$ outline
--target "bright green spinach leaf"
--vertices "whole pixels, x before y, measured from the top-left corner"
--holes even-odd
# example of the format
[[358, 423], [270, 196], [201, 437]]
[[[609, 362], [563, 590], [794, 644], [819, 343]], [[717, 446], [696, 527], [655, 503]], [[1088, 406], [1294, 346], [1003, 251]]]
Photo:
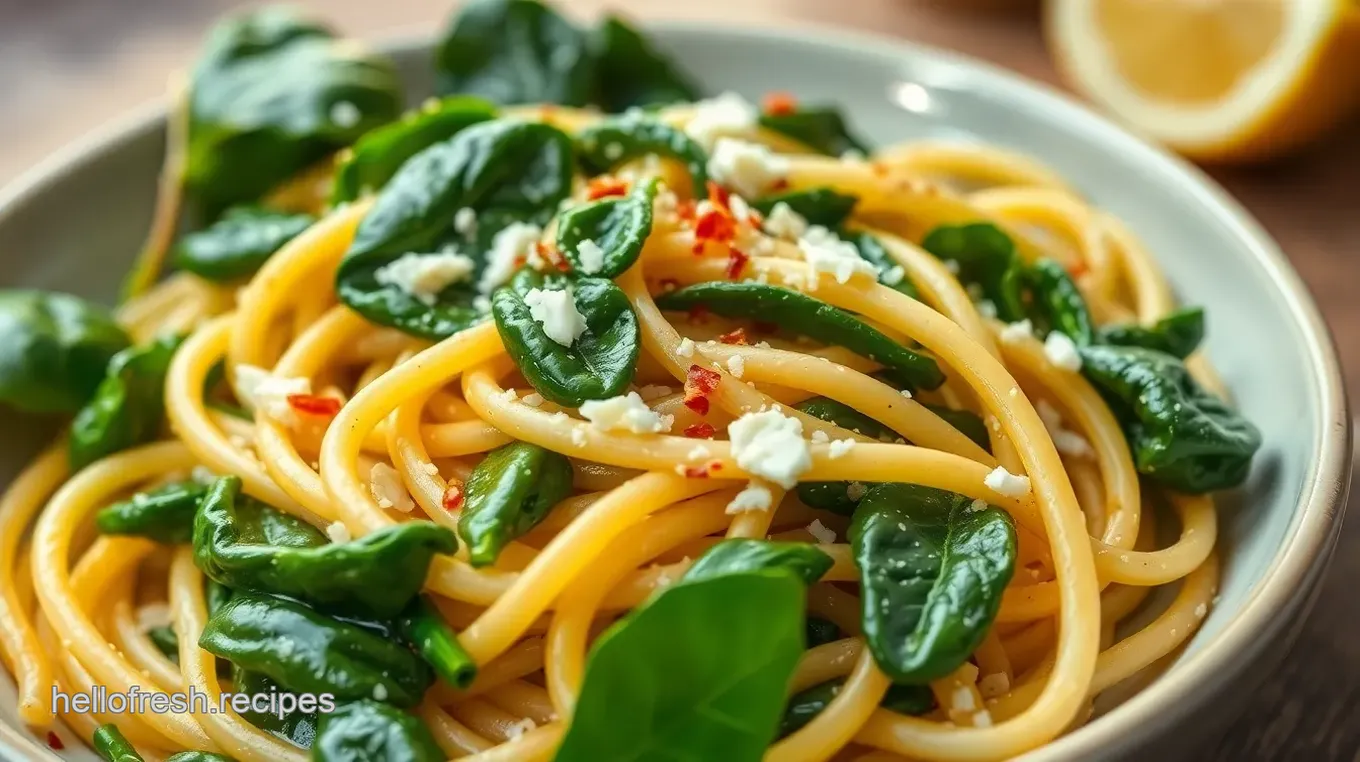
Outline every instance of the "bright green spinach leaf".
[[680, 68], [653, 46], [651, 42], [618, 16], [608, 14], [590, 36], [590, 47], [595, 61], [596, 85], [595, 100], [607, 113], [618, 113], [630, 108], [650, 107], [697, 100], [700, 96], [700, 90]]
[[[252, 724], [302, 748], [311, 748], [316, 735], [318, 715], [317, 711], [307, 712], [294, 709], [281, 716], [276, 712], [263, 712], [249, 711], [241, 713], [242, 717]], [[273, 680], [264, 674], [243, 669], [236, 665], [231, 665], [232, 691], [249, 695], [276, 693], [284, 690]]]
[[990, 506], [975, 508], [974, 500], [957, 494], [913, 484], [886, 483], [871, 487], [857, 506], [849, 533], [853, 555], [860, 573], [864, 637], [878, 665], [895, 682], [919, 685], [946, 675], [967, 660], [985, 636], [1000, 606], [1001, 596], [1012, 575], [1017, 551], [1014, 524], [1005, 512]]
[[[653, 205], [657, 192], [657, 180], [636, 183], [626, 196], [605, 198], [572, 207], [559, 218], [556, 234], [557, 247], [570, 261], [574, 271], [589, 276], [614, 279], [635, 263], [652, 228]], [[593, 247], [596, 256], [591, 257], [583, 253], [583, 246]]]
[[0, 290], [0, 335], [5, 339], [0, 345], [0, 401], [22, 411], [38, 413], [68, 413], [76, 411], [89, 400], [104, 377], [106, 367], [113, 356], [128, 346], [129, 339], [107, 310], [71, 295], [33, 290]]
[[914, 389], [935, 389], [943, 383], [944, 377], [934, 359], [910, 350], [843, 310], [794, 290], [777, 286], [748, 282], [715, 281], [693, 285], [664, 294], [656, 300], [661, 309], [683, 311], [700, 306], [722, 316], [748, 318], [775, 323], [784, 329], [831, 345], [841, 346], [884, 365], [893, 378]]
[[1176, 309], [1150, 327], [1138, 325], [1116, 325], [1098, 328], [1097, 334], [1099, 343], [1121, 346], [1136, 346], [1169, 354], [1183, 360], [1196, 350], [1204, 337], [1205, 329], [1203, 309], [1196, 307]]
[[256, 201], [274, 187], [377, 126], [397, 118], [402, 106], [401, 86], [392, 64], [384, 57], [361, 50], [352, 42], [338, 40], [323, 26], [298, 18], [291, 10], [275, 7], [242, 14], [221, 22], [213, 29], [193, 70], [190, 86], [185, 187], [211, 220], [230, 205]]
[[177, 752], [166, 757], [166, 762], [235, 762], [232, 758], [227, 756], [210, 752], [197, 750]]
[[1262, 443], [1259, 430], [1220, 399], [1203, 389], [1175, 356], [1154, 350], [1130, 346], [1093, 346], [1081, 348], [1083, 374], [1101, 392], [1122, 425], [1139, 472], [1160, 483], [1183, 492], [1200, 493], [1237, 486], [1245, 479], [1253, 456]]
[[762, 126], [788, 136], [825, 155], [839, 156], [851, 150], [866, 155], [870, 150], [866, 144], [852, 134], [839, 110], [833, 107], [799, 107], [792, 112], [777, 114], [763, 113], [758, 120]]
[[807, 585], [815, 584], [833, 565], [831, 557], [811, 544], [798, 542], [784, 542], [750, 539], [726, 539], [714, 545], [692, 564], [682, 577], [683, 581], [697, 581], [737, 573], [767, 569], [782, 569], [793, 573]]
[[404, 708], [418, 704], [433, 678], [428, 666], [391, 632], [380, 627], [325, 616], [296, 601], [252, 592], [236, 591], [227, 603], [210, 616], [198, 644], [204, 649], [248, 671], [263, 674], [292, 692], [331, 693], [338, 702], [372, 697]]
[[571, 464], [565, 456], [527, 442], [515, 442], [494, 450], [476, 466], [465, 483], [464, 505], [458, 521], [458, 531], [468, 549], [470, 562], [477, 568], [494, 563], [502, 548], [510, 541], [526, 533], [543, 520], [554, 506], [571, 493], [573, 474]]
[[219, 282], [245, 278], [255, 273], [273, 254], [315, 222], [313, 215], [277, 211], [255, 206], [233, 206], [225, 211], [222, 217], [205, 229], [188, 233], [180, 239], [173, 250], [172, 257], [175, 266], [209, 280]]
[[1025, 270], [1010, 236], [993, 224], [980, 222], [957, 225], [940, 225], [928, 233], [922, 241], [922, 247], [939, 259], [958, 262], [958, 278], [965, 282], [977, 284], [983, 296], [995, 306], [997, 317], [1006, 322], [1016, 322], [1027, 317], [1023, 297]]
[[318, 762], [442, 762], [449, 756], [440, 750], [428, 728], [415, 716], [378, 702], [364, 700], [340, 706], [333, 712], [322, 715], [316, 739], [312, 749], [312, 759]]
[[469, 126], [496, 118], [496, 107], [484, 99], [468, 96], [454, 96], [438, 100], [408, 114], [398, 121], [378, 128], [364, 135], [342, 157], [335, 174], [330, 203], [337, 205], [380, 190], [398, 171], [406, 161], [433, 144], [447, 140]]
[[499, 104], [543, 103], [582, 107], [590, 102], [595, 86], [595, 62], [590, 53], [587, 34], [538, 0], [474, 0], [464, 4], [436, 51], [435, 66], [441, 93], [478, 96]]
[[101, 458], [156, 439], [164, 423], [164, 384], [170, 361], [182, 341], [182, 336], [164, 336], [145, 345], [124, 349], [111, 358], [107, 370], [92, 399], [78, 411], [71, 424], [68, 446], [69, 459], [73, 470], [77, 470]]
[[96, 526], [102, 534], [143, 536], [167, 545], [192, 541], [194, 520], [199, 504], [208, 492], [208, 486], [192, 481], [178, 481], [163, 485], [147, 492], [136, 493], [130, 498], [101, 509], [96, 515]]
[[[504, 346], [525, 378], [542, 396], [561, 405], [576, 407], [588, 400], [608, 398], [622, 394], [634, 376], [641, 343], [637, 318], [625, 293], [611, 281], [600, 278], [575, 278], [570, 281], [556, 276], [546, 277], [532, 270], [520, 270], [509, 286], [498, 289], [492, 296], [492, 312]], [[533, 291], [560, 290], [570, 287], [575, 308], [585, 319], [585, 331], [568, 347], [547, 336], [541, 321], [536, 321], [526, 300]]]
[[587, 126], [577, 134], [575, 144], [579, 160], [586, 172], [593, 175], [604, 173], [628, 161], [651, 154], [672, 158], [683, 163], [691, 177], [694, 197], [701, 198], [706, 194], [708, 156], [703, 148], [682, 131], [649, 116], [636, 114], [605, 118]]
[[[206, 575], [237, 591], [246, 590], [291, 596], [336, 613], [383, 618], [395, 617], [420, 591], [435, 553], [451, 554], [457, 549], [454, 533], [429, 521], [409, 521], [380, 529], [351, 542], [322, 544], [319, 532], [301, 521], [250, 498], [240, 496], [241, 480], [229, 475], [216, 481], [200, 505], [194, 523], [194, 552], [196, 564]], [[271, 533], [270, 527], [282, 527], [284, 531]]]
[[1061, 332], [1079, 346], [1086, 346], [1095, 340], [1095, 328], [1084, 298], [1074, 281], [1062, 265], [1052, 259], [1042, 259], [1035, 262], [1026, 269], [1025, 279], [1032, 295], [1031, 317], [1040, 336], [1054, 330]]

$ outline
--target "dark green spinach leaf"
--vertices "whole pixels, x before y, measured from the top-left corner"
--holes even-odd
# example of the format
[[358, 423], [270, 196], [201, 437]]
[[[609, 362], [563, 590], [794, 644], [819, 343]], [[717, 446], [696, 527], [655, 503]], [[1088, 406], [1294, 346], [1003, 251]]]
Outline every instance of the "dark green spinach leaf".
[[233, 206], [225, 211], [222, 217], [205, 229], [188, 233], [179, 240], [172, 252], [173, 265], [208, 280], [219, 282], [245, 278], [255, 273], [273, 254], [315, 222], [313, 215], [277, 211], [256, 206]]
[[849, 533], [853, 555], [860, 574], [864, 637], [879, 667], [895, 682], [919, 685], [946, 675], [967, 660], [985, 636], [1000, 606], [1001, 596], [1013, 573], [1016, 553], [1015, 529], [1008, 514], [990, 505], [976, 509], [974, 500], [957, 494], [913, 484], [886, 483], [870, 488], [856, 509]]
[[806, 647], [810, 649], [822, 645], [836, 641], [842, 637], [839, 627], [829, 620], [813, 616], [808, 616], [805, 625], [805, 635]]
[[1203, 389], [1175, 356], [1154, 350], [1130, 346], [1093, 346], [1081, 348], [1083, 374], [1101, 392], [1122, 425], [1139, 472], [1160, 483], [1182, 492], [1201, 493], [1238, 486], [1245, 479], [1253, 456], [1262, 443], [1259, 430], [1220, 399]]
[[0, 345], [0, 401], [22, 411], [38, 413], [68, 413], [76, 411], [89, 400], [104, 377], [106, 367], [113, 356], [128, 346], [130, 340], [107, 311], [72, 295], [34, 290], [0, 290], [0, 335], [5, 339]]
[[590, 47], [595, 60], [596, 84], [595, 100], [606, 112], [615, 113], [631, 108], [650, 107], [698, 100], [700, 91], [693, 81], [666, 56], [656, 49], [651, 42], [618, 16], [607, 15], [590, 37]]
[[[304, 712], [296, 708], [281, 715], [277, 712], [257, 712], [252, 710], [240, 713], [242, 717], [252, 724], [302, 748], [311, 748], [316, 735], [318, 715], [316, 711]], [[236, 693], [243, 693], [251, 696], [281, 692], [282, 690], [276, 682], [264, 674], [243, 669], [236, 665], [232, 665], [232, 690]]]
[[1039, 335], [1044, 336], [1054, 330], [1061, 332], [1079, 346], [1086, 346], [1095, 340], [1095, 328], [1084, 298], [1074, 281], [1062, 265], [1052, 259], [1040, 259], [1027, 268], [1025, 279], [1032, 295], [1031, 318]]
[[99, 726], [93, 734], [92, 743], [93, 749], [100, 757], [108, 762], [143, 762], [143, 759], [121, 733], [115, 725], [110, 723]]
[[[823, 712], [839, 692], [844, 683], [844, 679], [835, 679], [801, 691], [790, 697], [780, 724], [779, 737], [783, 738], [801, 729]], [[911, 716], [920, 716], [932, 711], [936, 705], [932, 691], [928, 686], [914, 685], [891, 685], [879, 705], [896, 713]]]
[[1204, 312], [1200, 307], [1176, 309], [1150, 327], [1133, 324], [1108, 326], [1099, 328], [1097, 334], [1099, 343], [1121, 346], [1136, 346], [1169, 354], [1183, 360], [1197, 349], [1205, 334]]
[[194, 521], [198, 506], [208, 491], [208, 486], [192, 481], [181, 481], [166, 484], [144, 493], [137, 493], [127, 500], [118, 502], [100, 510], [96, 515], [96, 526], [102, 534], [143, 536], [167, 545], [192, 541]]
[[799, 107], [788, 113], [763, 113], [758, 120], [762, 126], [788, 136], [825, 155], [839, 156], [851, 150], [865, 155], [870, 152], [868, 145], [853, 135], [839, 109], [832, 107]]
[[364, 700], [340, 706], [333, 712], [322, 715], [315, 743], [312, 749], [312, 759], [318, 762], [442, 762], [449, 756], [442, 752], [428, 729], [420, 719], [400, 710], [377, 702]]
[[910, 350], [843, 310], [794, 290], [777, 286], [748, 282], [716, 281], [692, 285], [661, 295], [656, 302], [661, 309], [682, 311], [701, 306], [719, 315], [754, 319], [775, 323], [785, 330], [832, 345], [841, 346], [884, 365], [893, 378], [914, 389], [935, 389], [944, 382], [944, 376], [934, 359]]
[[405, 708], [418, 704], [433, 678], [428, 666], [390, 632], [377, 627], [325, 616], [294, 600], [237, 590], [226, 604], [210, 616], [198, 644], [204, 649], [248, 671], [263, 674], [292, 692], [331, 693], [338, 702], [372, 698]]
[[993, 224], [979, 222], [956, 225], [940, 225], [928, 233], [922, 241], [922, 247], [941, 260], [957, 262], [959, 279], [977, 285], [983, 296], [995, 306], [997, 317], [1006, 322], [1016, 322], [1027, 317], [1023, 297], [1025, 270], [1010, 236]]
[[69, 459], [73, 470], [77, 470], [101, 458], [156, 439], [162, 428], [164, 420], [164, 381], [172, 357], [182, 341], [181, 336], [164, 336], [148, 344], [124, 349], [111, 358], [107, 370], [92, 399], [78, 411], [71, 424], [68, 446]]
[[559, 218], [556, 233], [557, 247], [570, 262], [575, 271], [588, 276], [614, 279], [635, 263], [652, 228], [653, 206], [657, 192], [657, 180], [636, 183], [626, 196], [605, 198], [572, 207]]
[[477, 673], [477, 665], [458, 642], [456, 636], [440, 616], [438, 611], [425, 596], [418, 596], [401, 616], [398, 626], [403, 635], [430, 666], [438, 677], [454, 687], [462, 689], [470, 685]]
[[[520, 270], [509, 286], [498, 289], [492, 297], [492, 312], [504, 346], [527, 381], [544, 397], [561, 405], [576, 407], [588, 400], [605, 399], [622, 394], [634, 376], [641, 343], [637, 318], [625, 293], [611, 281], [599, 278], [576, 278], [570, 282], [555, 276], [546, 278], [533, 270]], [[550, 337], [526, 300], [533, 301], [545, 291], [559, 291], [569, 287], [576, 312], [584, 317], [584, 331], [568, 346]]]
[[587, 34], [538, 0], [474, 0], [464, 4], [436, 51], [435, 65], [440, 93], [478, 96], [499, 104], [543, 103], [582, 107], [590, 102], [595, 86], [595, 61], [590, 52]]
[[458, 531], [469, 551], [469, 559], [473, 566], [480, 567], [494, 563], [504, 545], [529, 531], [543, 520], [554, 505], [571, 494], [573, 474], [571, 464], [565, 456], [527, 442], [514, 442], [493, 451], [476, 466], [464, 484], [465, 498], [458, 524]]
[[837, 229], [850, 217], [859, 199], [855, 196], [841, 193], [827, 187], [789, 191], [764, 196], [751, 202], [751, 206], [768, 217], [776, 206], [781, 203], [785, 204], [789, 209], [803, 218], [811, 225], [818, 225], [831, 229]]
[[700, 199], [706, 194], [708, 156], [703, 148], [682, 131], [651, 117], [638, 114], [629, 115], [606, 118], [583, 128], [576, 136], [576, 148], [579, 160], [586, 172], [593, 175], [601, 174], [631, 160], [651, 154], [672, 158], [684, 164], [692, 180], [693, 194]]

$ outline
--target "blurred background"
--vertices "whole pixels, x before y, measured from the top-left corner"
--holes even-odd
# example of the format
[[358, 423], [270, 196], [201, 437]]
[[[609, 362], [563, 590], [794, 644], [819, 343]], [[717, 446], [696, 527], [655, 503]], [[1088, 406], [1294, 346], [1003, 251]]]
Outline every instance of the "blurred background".
[[[1096, 12], [1045, 36], [1038, 0], [557, 0], [557, 6], [578, 17], [592, 17], [606, 6], [640, 19], [721, 19], [727, 23], [768, 27], [824, 25], [867, 31], [963, 52], [1117, 108], [1120, 118], [1146, 134], [1160, 135], [1168, 117], [1120, 90], [1156, 89], [1173, 108], [1191, 109], [1255, 75], [1252, 69], [1300, 6], [1324, 6], [1331, 0], [1239, 0], [1230, 16], [1204, 0], [1109, 0]], [[1360, 229], [1354, 192], [1360, 172], [1360, 124], [1343, 106], [1360, 99], [1360, 9], [1337, 0], [1353, 18], [1319, 34], [1314, 48], [1261, 73], [1248, 86], [1252, 113], [1226, 118], [1221, 146], [1181, 145], [1267, 226], [1307, 282], [1332, 328], [1345, 366], [1352, 400], [1360, 399], [1360, 299], [1353, 293], [1360, 280]], [[243, 3], [226, 0], [0, 0], [0, 187], [74, 139], [162, 94], [169, 72], [188, 63], [211, 20]], [[1326, 585], [1293, 655], [1254, 697], [1246, 714], [1197, 756], [1211, 760], [1360, 760], [1360, 646], [1352, 636], [1360, 619], [1348, 584], [1360, 571], [1360, 523], [1351, 521]], [[371, 39], [445, 24], [454, 0], [293, 0], [293, 4], [315, 12], [349, 35]], [[1089, 75], [1102, 49], [1118, 52], [1128, 83]], [[1148, 6], [1193, 8], [1189, 16], [1148, 14]], [[1052, 0], [1053, 5], [1072, 7], [1078, 0]], [[1178, 51], [1170, 61], [1160, 50]]]

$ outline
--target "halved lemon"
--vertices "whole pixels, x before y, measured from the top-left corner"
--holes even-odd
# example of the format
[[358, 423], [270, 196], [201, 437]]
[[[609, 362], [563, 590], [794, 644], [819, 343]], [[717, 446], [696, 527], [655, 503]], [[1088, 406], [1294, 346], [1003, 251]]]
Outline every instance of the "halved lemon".
[[1212, 161], [1249, 161], [1277, 156], [1303, 146], [1342, 122], [1360, 102], [1360, 6], [1352, 0], [1049, 0], [1046, 12], [1046, 36], [1058, 67], [1073, 86], [1137, 130], [1193, 158]]

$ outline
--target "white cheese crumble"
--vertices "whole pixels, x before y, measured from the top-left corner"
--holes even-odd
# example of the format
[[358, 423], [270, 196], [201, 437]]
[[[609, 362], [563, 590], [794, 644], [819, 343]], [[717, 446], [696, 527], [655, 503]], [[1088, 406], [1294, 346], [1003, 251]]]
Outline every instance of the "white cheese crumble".
[[1014, 344], [1033, 337], [1033, 329], [1031, 321], [1027, 318], [1017, 322], [1007, 324], [1000, 332], [1000, 338], [1003, 343]]
[[1044, 353], [1049, 362], [1054, 366], [1061, 369], [1073, 372], [1079, 371], [1082, 366], [1081, 357], [1075, 344], [1066, 334], [1056, 330], [1050, 332], [1047, 336], [1044, 343]]
[[587, 438], [583, 427], [579, 426], [574, 426], [570, 433], [570, 437], [573, 445], [579, 448], [584, 448], [587, 444]]
[[761, 412], [747, 413], [728, 425], [728, 431], [733, 455], [741, 468], [752, 474], [763, 477], [788, 490], [796, 485], [798, 475], [808, 470], [812, 464], [807, 442], [802, 438], [802, 423], [798, 419], [786, 417], [774, 410]]
[[1093, 454], [1093, 448], [1087, 440], [1076, 432], [1064, 427], [1061, 415], [1054, 407], [1045, 400], [1040, 399], [1036, 405], [1036, 410], [1050, 436], [1056, 448], [1060, 453], [1077, 457], [1086, 457]]
[[988, 508], [988, 504], [984, 500], [978, 499], [974, 499], [970, 504], [968, 510], [973, 513], [984, 511]]
[[827, 444], [830, 440], [829, 435], [824, 431], [819, 429], [813, 432], [812, 433], [810, 438], [813, 443], [820, 444]]
[[971, 712], [977, 709], [977, 705], [972, 690], [967, 686], [961, 686], [956, 688], [951, 697], [952, 701], [952, 709], [961, 712]]
[[814, 519], [807, 527], [808, 531], [812, 534], [819, 544], [835, 544], [837, 535], [835, 531], [823, 525], [819, 519]]
[[673, 393], [672, 387], [664, 385], [650, 385], [645, 385], [638, 389], [639, 396], [645, 401], [650, 401], [668, 396]]
[[701, 460], [706, 460], [710, 458], [712, 454], [710, 450], [706, 446], [700, 445], [696, 445], [687, 455], [687, 459], [692, 461]]
[[1012, 474], [1003, 467], [999, 465], [984, 478], [984, 485], [1002, 495], [1015, 498], [1023, 497], [1031, 491], [1030, 479], [1026, 476]]
[[331, 542], [337, 544], [349, 543], [352, 539], [352, 535], [344, 524], [340, 522], [333, 522], [327, 526], [326, 533]]
[[1207, 605], [1201, 601], [1196, 607], [1193, 612], [1197, 619], [1203, 619], [1207, 614]]
[[768, 511], [773, 501], [773, 495], [769, 488], [752, 481], [746, 487], [737, 494], [727, 506], [725, 512], [730, 515], [752, 511]]
[[902, 389], [900, 392], [901, 396], [907, 399], [912, 399], [913, 395], [910, 389]]
[[600, 272], [604, 266], [604, 252], [594, 241], [587, 239], [577, 243], [576, 252], [580, 262], [580, 270], [589, 276]]
[[532, 407], [539, 407], [544, 403], [545, 399], [540, 394], [536, 393], [531, 393], [525, 396], [521, 401], [525, 404]]
[[836, 440], [831, 442], [829, 448], [829, 456], [833, 459], [837, 459], [849, 453], [856, 443], [852, 438]]
[[410, 512], [414, 507], [413, 501], [401, 480], [399, 473], [391, 466], [386, 463], [380, 462], [374, 464], [370, 472], [370, 491], [374, 499], [381, 508], [392, 508], [404, 512]]
[[703, 100], [695, 104], [694, 114], [685, 127], [685, 132], [710, 151], [719, 137], [724, 136], [751, 134], [758, 123], [758, 112], [752, 104], [734, 92], [726, 92], [715, 98]]
[[477, 225], [476, 211], [469, 207], [462, 207], [455, 213], [453, 222], [455, 231], [464, 235], [470, 235], [475, 232]]
[[537, 725], [533, 719], [526, 717], [508, 727], [506, 732], [510, 741], [517, 741], [525, 734], [537, 728]]
[[740, 379], [743, 377], [745, 367], [744, 358], [739, 355], [732, 355], [727, 361], [726, 365], [728, 370], [733, 377]]
[[201, 484], [210, 484], [216, 481], [217, 477], [211, 470], [204, 466], [200, 465], [195, 465], [190, 474], [192, 480]]
[[534, 245], [542, 235], [542, 231], [538, 226], [516, 221], [500, 231], [494, 236], [487, 258], [486, 265], [478, 284], [478, 289], [482, 294], [487, 294], [508, 281], [521, 263], [521, 258], [527, 259]]
[[695, 344], [689, 337], [684, 337], [677, 348], [677, 355], [681, 357], [688, 358], [693, 356], [695, 348]]
[[379, 284], [393, 286], [409, 294], [427, 306], [434, 305], [439, 294], [451, 284], [468, 279], [475, 268], [475, 263], [467, 256], [450, 251], [433, 254], [408, 253], [377, 269], [373, 276]]
[[988, 710], [984, 709], [975, 713], [972, 717], [972, 722], [974, 727], [982, 728], [991, 727], [993, 724], [993, 719]]
[[741, 195], [758, 197], [787, 174], [789, 167], [787, 159], [772, 152], [764, 146], [750, 142], [723, 137], [718, 139], [707, 164], [709, 175], [716, 181], [733, 189]]
[[983, 299], [976, 302], [976, 309], [983, 318], [993, 319], [997, 317], [997, 310], [995, 305], [991, 300]]
[[882, 273], [881, 280], [885, 285], [892, 286], [900, 284], [905, 276], [905, 269], [899, 265], [895, 265]]
[[557, 290], [533, 288], [524, 297], [524, 301], [530, 312], [532, 319], [541, 324], [546, 335], [555, 342], [565, 347], [569, 347], [586, 331], [586, 322], [584, 316], [577, 309], [570, 289]]
[[673, 417], [660, 415], [649, 408], [637, 392], [629, 392], [625, 395], [617, 396], [603, 400], [589, 400], [580, 405], [579, 412], [595, 427], [602, 430], [626, 430], [635, 433], [657, 433], [669, 431]]
[[247, 364], [240, 364], [235, 368], [236, 388], [241, 400], [252, 409], [288, 426], [297, 426], [298, 418], [288, 400], [288, 396], [312, 394], [310, 379], [303, 377], [278, 377], [259, 367]]
[[863, 274], [877, 278], [879, 271], [877, 267], [859, 256], [858, 250], [853, 245], [841, 239], [833, 232], [823, 226], [810, 226], [798, 241], [798, 246], [808, 264], [815, 273], [825, 272], [833, 275], [838, 283], [845, 284], [855, 273]]
[[796, 241], [807, 231], [808, 223], [804, 217], [795, 211], [786, 203], [781, 201], [775, 204], [764, 222], [764, 230], [770, 235], [792, 241]]

